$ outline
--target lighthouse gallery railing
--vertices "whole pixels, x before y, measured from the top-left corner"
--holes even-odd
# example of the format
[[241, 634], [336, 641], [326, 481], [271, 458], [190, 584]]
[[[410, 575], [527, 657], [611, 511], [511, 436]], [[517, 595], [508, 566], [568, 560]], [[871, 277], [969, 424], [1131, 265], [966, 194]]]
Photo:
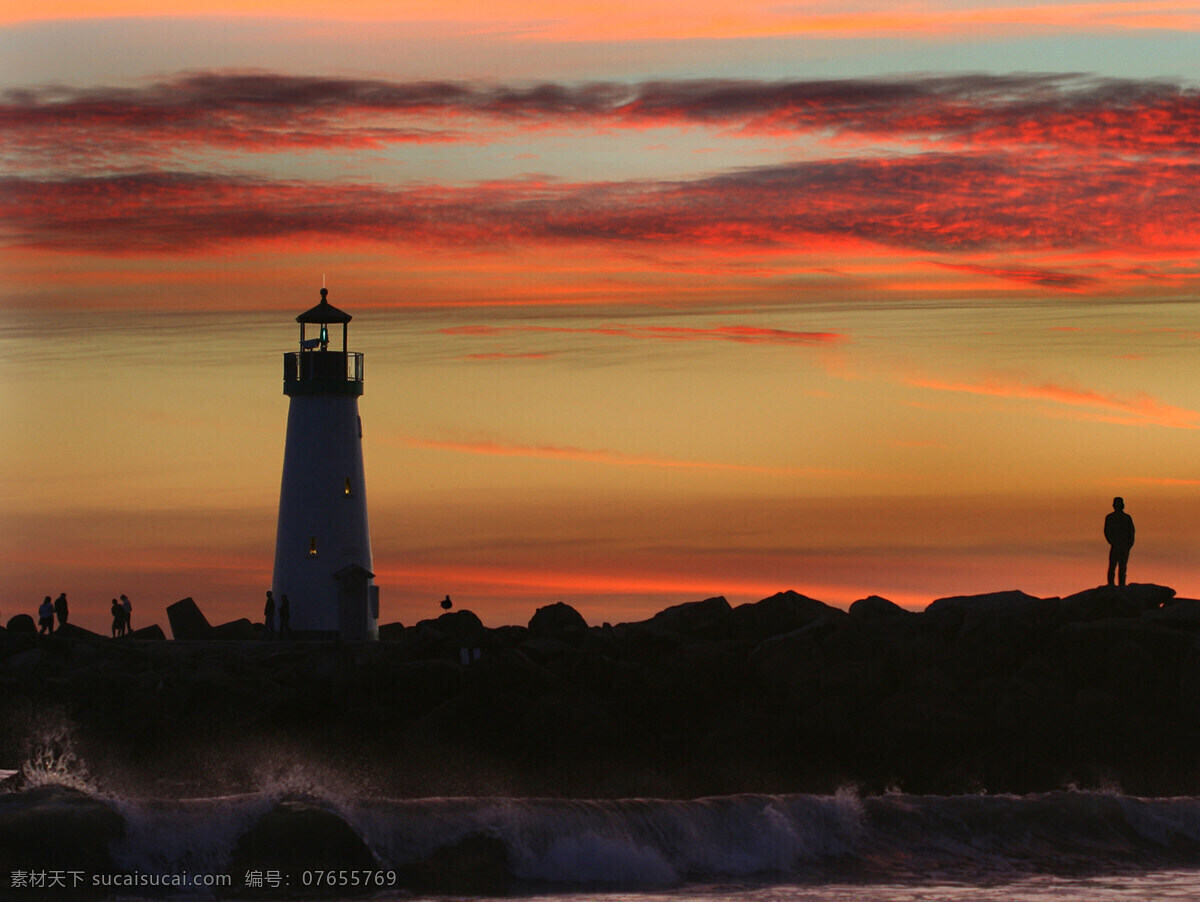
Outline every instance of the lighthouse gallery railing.
[[284, 383], [309, 382], [362, 382], [364, 367], [363, 354], [358, 352], [324, 351], [309, 351], [289, 352], [284, 354]]

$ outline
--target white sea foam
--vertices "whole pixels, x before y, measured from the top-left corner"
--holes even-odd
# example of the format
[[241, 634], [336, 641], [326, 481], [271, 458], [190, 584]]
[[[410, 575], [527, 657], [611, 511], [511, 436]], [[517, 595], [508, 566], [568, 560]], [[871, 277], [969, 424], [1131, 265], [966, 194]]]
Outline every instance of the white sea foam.
[[60, 716], [46, 715], [35, 726], [29, 735], [27, 756], [20, 769], [26, 786], [33, 788], [45, 786], [60, 786], [95, 795], [100, 791], [82, 759], [76, 752], [73, 735], [73, 724]]

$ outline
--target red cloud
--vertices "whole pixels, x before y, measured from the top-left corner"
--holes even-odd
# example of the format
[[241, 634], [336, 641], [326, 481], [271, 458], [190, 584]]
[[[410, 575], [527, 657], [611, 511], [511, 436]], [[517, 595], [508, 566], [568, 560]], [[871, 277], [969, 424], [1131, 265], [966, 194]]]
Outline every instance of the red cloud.
[[3, 239], [8, 245], [115, 254], [198, 252], [249, 242], [310, 238], [343, 242], [463, 245], [653, 242], [661, 244], [793, 248], [876, 245], [941, 252], [1007, 249], [1193, 249], [1200, 240], [1200, 211], [1191, 200], [1200, 194], [1200, 164], [1057, 157], [1033, 160], [1006, 154], [925, 154], [905, 157], [833, 160], [763, 167], [692, 180], [595, 183], [508, 182], [459, 187], [308, 183], [176, 173], [154, 173], [98, 178], [0, 180]]
[[171, 147], [202, 146], [258, 152], [321, 148], [371, 148], [397, 142], [483, 140], [480, 125], [518, 126], [522, 128], [634, 128], [699, 126], [749, 133], [813, 133], [923, 142], [947, 148], [1063, 147], [1185, 157], [1200, 151], [1200, 90], [1164, 81], [1099, 80], [1067, 75], [977, 75], [812, 81], [677, 80], [643, 83], [542, 84], [531, 87], [281, 75], [267, 72], [212, 72], [189, 74], [143, 88], [31, 89], [8, 91], [0, 100], [0, 123], [10, 155], [36, 163], [59, 161], [89, 172], [115, 163], [123, 156], [161, 158]]
[[959, 264], [934, 261], [937, 265], [950, 269], [981, 274], [1046, 288], [1054, 288], [1070, 291], [1080, 291], [1098, 284], [1100, 280], [1092, 276], [1033, 267], [1005, 267], [976, 264]]

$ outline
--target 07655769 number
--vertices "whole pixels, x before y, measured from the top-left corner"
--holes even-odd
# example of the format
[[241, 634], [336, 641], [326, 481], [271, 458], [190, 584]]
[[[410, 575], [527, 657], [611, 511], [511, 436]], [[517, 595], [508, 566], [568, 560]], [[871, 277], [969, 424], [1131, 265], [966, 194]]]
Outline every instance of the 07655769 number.
[[302, 884], [306, 887], [367, 887], [371, 886], [384, 887], [396, 886], [397, 880], [396, 871], [385, 870], [324, 870], [304, 870], [301, 875]]

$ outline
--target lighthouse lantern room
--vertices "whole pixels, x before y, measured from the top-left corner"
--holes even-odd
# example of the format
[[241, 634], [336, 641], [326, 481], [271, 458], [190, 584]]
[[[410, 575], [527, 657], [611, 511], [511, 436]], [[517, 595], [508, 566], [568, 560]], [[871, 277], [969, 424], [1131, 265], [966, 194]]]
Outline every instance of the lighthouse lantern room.
[[[378, 634], [378, 587], [374, 586], [358, 400], [363, 391], [363, 354], [348, 351], [348, 325], [352, 317], [328, 303], [326, 288], [321, 289], [321, 302], [295, 318], [300, 325], [299, 350], [284, 354], [284, 394], [290, 397], [278, 517], [272, 591], [277, 603], [288, 596], [291, 630], [297, 637], [359, 639], [375, 639]], [[331, 349], [330, 327], [341, 326], [341, 349]]]

